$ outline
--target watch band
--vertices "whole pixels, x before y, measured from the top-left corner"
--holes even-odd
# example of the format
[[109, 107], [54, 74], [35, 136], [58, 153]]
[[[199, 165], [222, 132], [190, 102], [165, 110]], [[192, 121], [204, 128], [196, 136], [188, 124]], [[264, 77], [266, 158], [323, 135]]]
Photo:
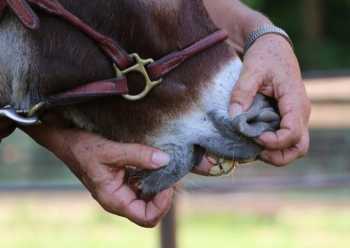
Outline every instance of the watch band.
[[255, 31], [249, 34], [248, 38], [244, 47], [244, 54], [243, 52], [244, 56], [246, 53], [253, 44], [260, 38], [265, 35], [270, 34], [276, 34], [281, 36], [287, 40], [290, 44], [293, 48], [294, 47], [293, 43], [288, 34], [282, 29], [276, 26], [272, 25], [265, 25], [263, 26], [262, 26]]

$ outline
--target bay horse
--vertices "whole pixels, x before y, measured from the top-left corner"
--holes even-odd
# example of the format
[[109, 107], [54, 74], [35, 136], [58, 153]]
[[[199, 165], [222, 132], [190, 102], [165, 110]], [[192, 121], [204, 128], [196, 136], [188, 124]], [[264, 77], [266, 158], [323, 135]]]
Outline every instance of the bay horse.
[[[235, 50], [227, 40], [216, 44], [193, 56], [182, 64], [162, 77], [162, 82], [151, 91], [147, 97], [138, 101], [131, 101], [119, 96], [93, 98], [82, 103], [66, 104], [50, 109], [50, 115], [42, 115], [41, 120], [48, 125], [59, 125], [48, 117], [54, 115], [60, 116], [60, 125], [78, 128], [92, 132], [117, 142], [140, 143], [156, 147], [170, 154], [171, 160], [167, 167], [155, 171], [130, 173], [138, 179], [138, 187], [144, 195], [152, 195], [173, 185], [191, 171], [205, 153], [216, 157], [243, 163], [258, 159], [262, 148], [253, 140], [263, 132], [276, 130], [279, 124], [279, 116], [273, 103], [259, 94], [250, 110], [235, 118], [230, 117], [227, 110], [232, 90], [239, 76], [242, 64]], [[37, 25], [34, 30], [27, 29], [13, 12], [4, 10], [0, 8], [3, 15], [0, 24], [0, 107], [9, 105], [18, 110], [27, 109], [55, 94], [92, 82], [115, 77], [115, 71], [110, 60], [92, 38], [74, 27], [70, 23], [34, 6], [33, 10], [40, 21], [40, 26], [34, 22], [27, 25]], [[175, 51], [180, 51], [219, 30], [211, 20], [201, 0], [88, 0], [59, 0], [60, 4], [95, 30], [117, 41], [125, 51], [136, 53], [143, 58], [160, 58]], [[134, 73], [127, 77], [129, 91], [136, 94], [144, 87], [143, 78]], [[211, 174], [217, 175], [228, 171], [219, 162]]]

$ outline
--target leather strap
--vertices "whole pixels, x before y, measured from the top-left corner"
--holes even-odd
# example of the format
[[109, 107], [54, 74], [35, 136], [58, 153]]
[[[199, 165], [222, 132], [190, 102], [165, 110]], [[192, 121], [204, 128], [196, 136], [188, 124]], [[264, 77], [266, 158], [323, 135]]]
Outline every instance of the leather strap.
[[198, 41], [184, 49], [170, 54], [156, 61], [148, 66], [147, 67], [151, 79], [156, 80], [164, 76], [170, 72], [190, 58], [224, 41], [228, 38], [228, 33], [222, 30], [220, 30]]
[[[39, 26], [39, 19], [32, 9], [31, 8], [26, 0], [7, 0], [8, 5], [15, 13], [22, 22], [27, 28], [33, 29], [37, 29]], [[4, 0], [2, 1], [5, 2]]]
[[[127, 77], [121, 77], [103, 81], [90, 83], [48, 98], [45, 102], [45, 109], [60, 106], [75, 104], [92, 100], [96, 98], [121, 95], [128, 93]], [[170, 54], [154, 62], [147, 66], [147, 70], [152, 80], [158, 80], [170, 72], [195, 55], [204, 51], [227, 39], [227, 33], [224, 31], [217, 31], [184, 49]]]
[[75, 104], [81, 103], [92, 100], [96, 98], [115, 96], [128, 93], [127, 80], [124, 76], [119, 78], [102, 81], [94, 82], [80, 86], [65, 92], [55, 95], [49, 97], [46, 100], [43, 107], [44, 109]]
[[[135, 63], [129, 54], [116, 42], [110, 38], [98, 32], [67, 10], [56, 0], [0, 0], [0, 18], [4, 8], [9, 7], [26, 27], [30, 29], [35, 29], [39, 28], [40, 22], [38, 17], [32, 9], [29, 3], [38, 7], [49, 13], [57, 16], [65, 20], [94, 40], [97, 44], [120, 70], [124, 70], [130, 67]], [[127, 79], [123, 77], [103, 81], [90, 83], [48, 98], [44, 103], [44, 107], [48, 108], [51, 107], [79, 103], [91, 100], [98, 97], [121, 95], [128, 93]], [[198, 41], [186, 48], [172, 53], [146, 66], [147, 72], [152, 80], [156, 80], [161, 78], [179, 66], [184, 62], [194, 56], [210, 48], [227, 39], [229, 35], [224, 31], [220, 30]]]

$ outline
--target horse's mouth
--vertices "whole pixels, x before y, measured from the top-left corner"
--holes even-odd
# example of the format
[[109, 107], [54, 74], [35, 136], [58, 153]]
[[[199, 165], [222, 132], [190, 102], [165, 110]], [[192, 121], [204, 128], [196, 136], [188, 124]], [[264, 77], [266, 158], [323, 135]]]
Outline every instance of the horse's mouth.
[[221, 157], [215, 154], [209, 152], [204, 148], [199, 146], [195, 146], [195, 152], [194, 150], [195, 156], [195, 165], [199, 165], [203, 160], [204, 158], [212, 166], [209, 172], [208, 173], [209, 176], [221, 176], [231, 174], [239, 165], [246, 164], [256, 161], [256, 158], [248, 159], [242, 160], [244, 159], [236, 159]]
[[222, 158], [212, 154], [208, 153], [204, 156], [207, 160], [212, 166], [212, 167], [209, 172], [209, 175], [212, 176], [220, 176], [227, 175], [233, 172], [239, 164], [239, 162], [238, 161]]
[[227, 175], [234, 171], [234, 169], [238, 166], [239, 162], [231, 159], [221, 157], [216, 155], [209, 152], [204, 148], [196, 145], [194, 150], [195, 158], [194, 165], [199, 165], [203, 160], [204, 159], [212, 166], [208, 172], [209, 177], [210, 176], [218, 176]]

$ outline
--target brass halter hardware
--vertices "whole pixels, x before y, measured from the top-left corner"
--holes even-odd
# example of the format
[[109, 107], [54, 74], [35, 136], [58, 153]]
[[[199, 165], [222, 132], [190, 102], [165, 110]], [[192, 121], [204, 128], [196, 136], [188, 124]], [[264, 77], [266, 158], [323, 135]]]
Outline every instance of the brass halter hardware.
[[134, 72], [138, 73], [142, 75], [145, 81], [145, 86], [142, 92], [136, 95], [123, 95], [124, 98], [130, 101], [137, 101], [142, 99], [148, 95], [154, 87], [158, 86], [162, 81], [162, 79], [156, 80], [157, 81], [152, 81], [147, 71], [146, 66], [154, 62], [154, 60], [152, 59], [142, 59], [138, 54], [134, 53], [129, 55], [134, 59], [136, 63], [132, 66], [124, 70], [120, 70], [115, 64], [114, 66], [115, 70], [118, 77], [125, 76], [130, 72]]

